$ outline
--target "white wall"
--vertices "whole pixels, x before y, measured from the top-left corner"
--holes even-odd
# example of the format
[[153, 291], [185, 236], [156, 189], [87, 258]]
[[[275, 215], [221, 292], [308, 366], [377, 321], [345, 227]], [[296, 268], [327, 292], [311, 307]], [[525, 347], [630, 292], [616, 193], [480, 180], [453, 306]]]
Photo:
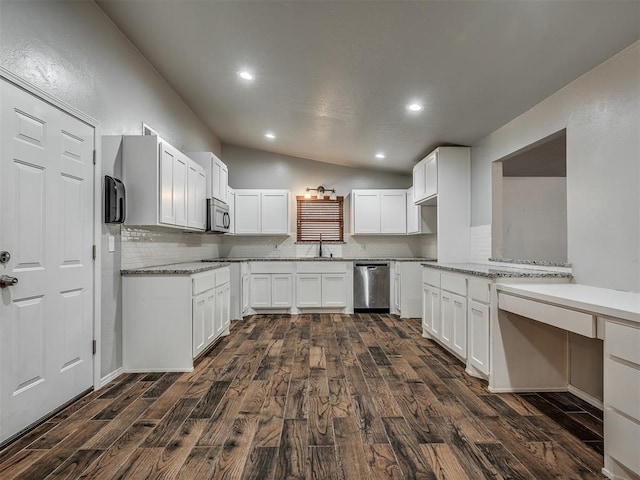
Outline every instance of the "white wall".
[[567, 188], [568, 260], [572, 263], [576, 281], [582, 284], [640, 292], [640, 42], [637, 42], [579, 78], [515, 119], [476, 143], [472, 148], [472, 226], [491, 224], [491, 163], [565, 127], [567, 138]]
[[[181, 99], [139, 53], [96, 5], [90, 1], [11, 1], [1, 0], [0, 5], [0, 64], [19, 76], [98, 120], [101, 124], [100, 135], [140, 134], [143, 120], [157, 130], [170, 142], [184, 151], [201, 150], [219, 152], [221, 143], [204, 125]], [[122, 365], [121, 355], [120, 246], [118, 241], [116, 253], [109, 253], [103, 248], [102, 259], [102, 313], [101, 370], [103, 377]], [[115, 154], [103, 159], [102, 174], [121, 176], [121, 165]], [[120, 227], [104, 226], [102, 242], [104, 248], [109, 234], [119, 238]]]
[[503, 219], [502, 226], [502, 252], [495, 255], [500, 258], [523, 260], [541, 260], [567, 263], [567, 223], [566, 178], [560, 177], [503, 177], [502, 184]]

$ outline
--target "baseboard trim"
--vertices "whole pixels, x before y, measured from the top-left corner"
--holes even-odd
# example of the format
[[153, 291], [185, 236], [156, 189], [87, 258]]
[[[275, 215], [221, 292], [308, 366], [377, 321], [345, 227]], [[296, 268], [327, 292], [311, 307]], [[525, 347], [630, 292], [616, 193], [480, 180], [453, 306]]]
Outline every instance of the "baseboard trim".
[[604, 410], [603, 401], [595, 397], [572, 385], [568, 385], [568, 392], [572, 394], [593, 406], [601, 410]]
[[189, 368], [153, 368], [133, 369], [125, 368], [122, 373], [154, 373], [169, 372], [186, 373], [194, 371], [193, 366]]
[[101, 378], [100, 381], [98, 389], [100, 389], [124, 373], [124, 369], [125, 368], [121, 367]]
[[566, 392], [568, 388], [564, 387], [538, 388], [507, 388], [509, 387], [496, 388], [489, 386], [488, 389], [491, 393], [527, 393], [550, 392]]

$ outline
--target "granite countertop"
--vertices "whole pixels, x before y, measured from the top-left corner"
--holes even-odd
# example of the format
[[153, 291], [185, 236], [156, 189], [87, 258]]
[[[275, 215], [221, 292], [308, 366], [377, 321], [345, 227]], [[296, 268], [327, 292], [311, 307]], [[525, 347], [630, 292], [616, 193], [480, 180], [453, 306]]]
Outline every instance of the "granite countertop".
[[220, 268], [231, 265], [227, 262], [222, 262], [218, 260], [215, 262], [194, 262], [180, 263], [156, 266], [127, 269], [121, 270], [121, 275], [125, 276], [136, 275], [187, 275]]
[[464, 273], [487, 278], [573, 278], [572, 273], [565, 271], [560, 271], [539, 269], [527, 268], [523, 266], [521, 267], [496, 266], [488, 264], [460, 263], [450, 263], [424, 262], [424, 266], [430, 267], [453, 272]]
[[426, 257], [398, 257], [394, 258], [380, 257], [365, 257], [367, 258], [355, 257], [275, 257], [261, 258], [248, 257], [244, 258], [231, 258], [204, 260], [201, 262], [218, 262], [222, 261], [229, 262], [273, 261], [285, 261], [289, 262], [300, 261], [340, 261], [353, 262], [382, 261], [395, 261], [406, 262], [410, 261], [419, 262], [424, 262], [435, 261], [435, 259]]

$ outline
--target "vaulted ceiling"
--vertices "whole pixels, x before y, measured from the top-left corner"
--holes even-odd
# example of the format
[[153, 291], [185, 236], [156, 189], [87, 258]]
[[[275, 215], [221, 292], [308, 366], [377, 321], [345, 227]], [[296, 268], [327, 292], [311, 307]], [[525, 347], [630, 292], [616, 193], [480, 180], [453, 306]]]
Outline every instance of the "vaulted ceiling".
[[[634, 1], [322, 1], [187, 1], [97, 0], [105, 12], [195, 112], [223, 142], [332, 163], [409, 172], [412, 166], [435, 146], [446, 144], [470, 145], [640, 38], [640, 2]], [[405, 107], [412, 102], [425, 106], [422, 112], [408, 112]], [[244, 69], [254, 76], [253, 82], [240, 79], [237, 74]], [[265, 138], [265, 132], [273, 132], [275, 139]]]

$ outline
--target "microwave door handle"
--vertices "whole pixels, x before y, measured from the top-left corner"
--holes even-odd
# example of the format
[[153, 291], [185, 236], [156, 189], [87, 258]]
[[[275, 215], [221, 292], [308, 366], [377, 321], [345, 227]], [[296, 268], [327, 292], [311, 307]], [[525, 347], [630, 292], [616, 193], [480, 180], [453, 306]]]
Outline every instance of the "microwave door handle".
[[227, 229], [230, 227], [230, 216], [228, 212], [224, 212], [223, 217], [223, 226], [226, 230]]

